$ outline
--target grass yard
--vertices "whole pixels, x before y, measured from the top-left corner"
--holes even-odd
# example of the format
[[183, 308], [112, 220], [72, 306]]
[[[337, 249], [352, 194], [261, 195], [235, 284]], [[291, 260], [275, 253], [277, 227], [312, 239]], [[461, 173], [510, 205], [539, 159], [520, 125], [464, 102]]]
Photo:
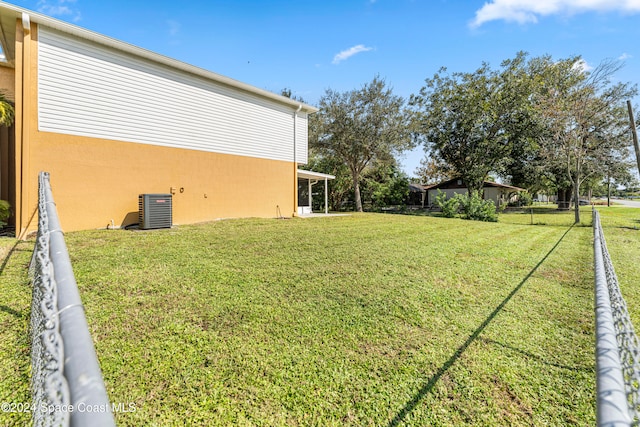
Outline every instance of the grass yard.
[[[28, 403], [31, 399], [29, 386], [30, 376], [30, 346], [29, 323], [31, 299], [31, 289], [27, 275], [27, 267], [31, 257], [33, 242], [19, 242], [15, 239], [3, 237], [0, 241], [0, 327], [2, 339], [0, 339], [0, 402], [19, 403]], [[30, 423], [30, 414], [17, 412], [11, 413], [0, 412], [0, 426], [24, 426]]]
[[620, 285], [621, 290], [627, 304], [636, 331], [640, 331], [640, 209], [618, 206], [597, 208], [600, 214], [606, 241], [616, 272]]
[[[591, 227], [571, 226], [572, 215], [537, 210], [531, 226], [530, 213], [504, 214], [496, 224], [430, 217], [372, 214], [343, 217], [283, 220], [231, 220], [150, 232], [100, 231], [68, 233], [67, 242], [111, 400], [126, 406], [133, 402], [136, 412], [116, 413], [117, 424], [122, 426], [171, 425], [354, 425], [396, 426], [465, 425], [586, 425], [595, 423], [595, 401]], [[9, 291], [0, 300], [0, 320], [8, 335], [0, 346], [0, 389], [3, 399], [28, 401], [28, 319], [30, 294], [23, 269], [29, 258], [31, 244], [19, 244], [0, 274]], [[0, 413], [0, 425], [22, 425], [27, 418]], [[591, 223], [587, 209], [584, 222]]]

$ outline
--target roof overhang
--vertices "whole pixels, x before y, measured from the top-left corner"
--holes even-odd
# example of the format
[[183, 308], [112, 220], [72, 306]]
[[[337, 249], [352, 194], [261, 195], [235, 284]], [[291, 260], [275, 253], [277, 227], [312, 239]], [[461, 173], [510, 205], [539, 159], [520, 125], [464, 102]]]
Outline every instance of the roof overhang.
[[487, 187], [493, 187], [508, 190], [521, 192], [519, 191], [526, 191], [526, 189], [509, 185], [493, 182], [489, 181], [485, 181], [484, 186]]
[[269, 99], [289, 106], [295, 110], [300, 109], [308, 114], [318, 112], [317, 108], [277, 94], [183, 62], [106, 36], [50, 17], [33, 11], [0, 1], [0, 41], [9, 65], [13, 65], [15, 61], [15, 49], [16, 21], [23, 18], [23, 14], [28, 15], [29, 21], [38, 24], [87, 40], [103, 45], [192, 74], [205, 78], [230, 87]]
[[[425, 190], [432, 190], [439, 189], [455, 181], [461, 181], [461, 184], [459, 186], [449, 189], [458, 189], [467, 188], [466, 186], [460, 177], [455, 178], [441, 182], [441, 183], [425, 186], [424, 187]], [[483, 188], [490, 187], [498, 188], [506, 190], [517, 191], [528, 191], [522, 188], [490, 181], [483, 181]]]
[[303, 170], [298, 169], [298, 178], [311, 179], [321, 180], [328, 179], [335, 179], [335, 176], [333, 175], [316, 172]]

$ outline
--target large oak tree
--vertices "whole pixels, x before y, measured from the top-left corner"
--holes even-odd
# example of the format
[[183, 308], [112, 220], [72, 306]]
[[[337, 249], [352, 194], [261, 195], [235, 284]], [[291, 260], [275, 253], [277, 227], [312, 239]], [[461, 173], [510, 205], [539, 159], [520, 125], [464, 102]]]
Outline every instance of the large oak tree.
[[349, 170], [355, 196], [356, 211], [362, 212], [362, 202], [360, 192], [360, 183], [365, 170], [375, 164], [383, 163], [392, 164], [395, 155], [413, 146], [410, 130], [410, 117], [405, 108], [405, 103], [402, 97], [394, 95], [383, 79], [376, 77], [369, 83], [364, 85], [361, 89], [342, 92], [327, 89], [319, 102], [319, 112], [310, 117], [310, 149], [320, 156], [324, 155], [339, 159]]
[[527, 96], [531, 82], [527, 75], [526, 53], [519, 53], [514, 59], [504, 61], [499, 70], [492, 70], [486, 62], [474, 72], [460, 72], [448, 73], [445, 67], [431, 78], [426, 79], [425, 85], [417, 95], [412, 96], [410, 103], [416, 110], [415, 127], [429, 150], [438, 158], [438, 162], [443, 164], [460, 175], [470, 191], [481, 191], [484, 181], [491, 172], [498, 172], [503, 169], [513, 150], [513, 145], [527, 139], [532, 131], [532, 109]]

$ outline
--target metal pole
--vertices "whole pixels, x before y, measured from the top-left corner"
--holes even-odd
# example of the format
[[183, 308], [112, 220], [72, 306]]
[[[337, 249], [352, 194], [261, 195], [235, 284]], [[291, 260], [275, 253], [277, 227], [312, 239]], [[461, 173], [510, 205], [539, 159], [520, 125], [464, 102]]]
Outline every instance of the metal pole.
[[308, 201], [310, 213], [312, 212], [312, 182], [310, 178], [308, 181]]
[[601, 243], [601, 232], [598, 212], [594, 209], [593, 214], [594, 236], [595, 299], [596, 341], [596, 359], [597, 425], [614, 427], [621, 426], [631, 426], [631, 421], [621, 364], [612, 312]]
[[530, 210], [530, 217], [531, 225], [533, 225], [533, 207], [531, 207]]
[[325, 198], [325, 214], [328, 214], [328, 179], [326, 176], [324, 181], [325, 186], [325, 190], [324, 194]]
[[637, 131], [633, 111], [631, 101], [627, 99], [627, 105], [629, 114], [631, 131], [632, 131], [633, 141], [635, 149], [638, 171], [640, 174], [640, 149], [638, 141]]

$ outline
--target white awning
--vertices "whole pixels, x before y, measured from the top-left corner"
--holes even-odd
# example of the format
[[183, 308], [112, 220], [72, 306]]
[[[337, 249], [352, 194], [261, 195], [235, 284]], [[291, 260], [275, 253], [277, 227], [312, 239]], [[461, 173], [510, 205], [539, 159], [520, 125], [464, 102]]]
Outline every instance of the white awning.
[[298, 178], [311, 179], [323, 180], [326, 179], [335, 179], [335, 176], [328, 174], [321, 173], [317, 172], [302, 170], [298, 169]]
[[325, 214], [328, 214], [328, 180], [332, 180], [336, 178], [333, 175], [316, 172], [297, 169], [298, 178], [308, 179], [308, 190], [309, 194], [308, 201], [308, 206], [298, 206], [298, 213], [303, 214], [308, 213], [312, 213], [312, 199], [313, 197], [312, 186], [320, 181], [324, 181], [324, 208]]

